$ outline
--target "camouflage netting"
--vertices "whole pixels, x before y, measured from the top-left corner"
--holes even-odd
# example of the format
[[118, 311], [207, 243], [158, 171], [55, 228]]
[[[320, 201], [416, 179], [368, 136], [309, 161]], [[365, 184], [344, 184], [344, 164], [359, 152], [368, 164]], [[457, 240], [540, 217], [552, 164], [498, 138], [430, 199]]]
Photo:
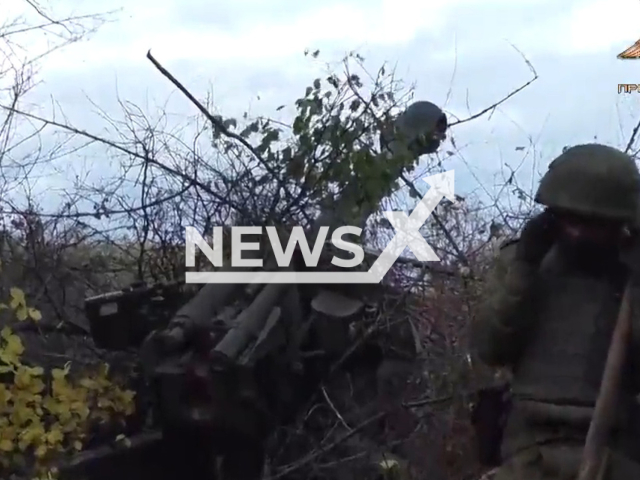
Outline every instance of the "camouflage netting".
[[[466, 348], [465, 333], [479, 288], [476, 276], [482, 265], [468, 266], [456, 243], [444, 236], [454, 252], [437, 265], [401, 258], [379, 285], [205, 285], [208, 306], [196, 314], [206, 316], [207, 336], [213, 333], [215, 351], [221, 355], [220, 372], [230, 372], [231, 382], [214, 384], [213, 401], [204, 408], [247, 435], [241, 438], [260, 438], [267, 431], [265, 478], [316, 479], [376, 479], [383, 475], [400, 475], [400, 479], [462, 480], [479, 474], [469, 417], [477, 375]], [[83, 307], [84, 297], [118, 290], [135, 279], [148, 278], [156, 263], [169, 272], [164, 278], [173, 279], [184, 264], [184, 250], [167, 241], [155, 255], [144, 236], [136, 247], [120, 242], [87, 242], [85, 226], [67, 231], [57, 243], [38, 214], [28, 215], [4, 236], [3, 252], [10, 250], [11, 261], [3, 265], [2, 293], [19, 284], [42, 313], [43, 321], [15, 326], [26, 347], [24, 360], [49, 370], [71, 364], [75, 369], [108, 362], [114, 375], [129, 379], [129, 387], [136, 390], [136, 412], [126, 424], [106, 425], [95, 429], [83, 440], [84, 452], [67, 451], [67, 461], [76, 466], [85, 458], [102, 464], [88, 477], [92, 480], [150, 477], [173, 478], [162, 461], [174, 456], [184, 477], [196, 478], [199, 466], [183, 463], [178, 452], [139, 449], [136, 458], [127, 458], [127, 449], [120, 450], [126, 459], [115, 462], [109, 446], [120, 433], [129, 436], [132, 443], [144, 440], [139, 433], [157, 434], [158, 419], [148, 419], [148, 405], [154, 396], [142, 386], [150, 372], [162, 372], [163, 416], [180, 411], [179, 398], [185, 375], [146, 345], [115, 353], [101, 349], [94, 330], [93, 340]], [[280, 233], [315, 209], [316, 221], [305, 225], [314, 233], [319, 225], [364, 225], [393, 191], [397, 181], [421, 154], [433, 153], [444, 137], [446, 117], [439, 116], [429, 123], [430, 130], [411, 143], [408, 157], [398, 142], [392, 145], [396, 157], [366, 146], [351, 152], [353, 163], [363, 162], [357, 180], [352, 172], [336, 167], [347, 163], [342, 156], [327, 171], [340, 170], [340, 193], [331, 201], [326, 191], [314, 192], [319, 201], [280, 223]], [[169, 235], [171, 227], [182, 227], [184, 213], [176, 206], [175, 219], [159, 208], [156, 216], [138, 219], [151, 230], [155, 224]], [[261, 197], [252, 183], [241, 192], [262, 208], [278, 204], [279, 186]], [[238, 212], [229, 224], [256, 225], [263, 220], [259, 209], [244, 217]], [[128, 326], [141, 322], [144, 312], [132, 311], [118, 331], [126, 337]], [[87, 478], [81, 472], [62, 469], [69, 478]], [[258, 410], [270, 425], [250, 421]], [[231, 434], [217, 442], [235, 444]], [[184, 449], [203, 447], [184, 440]], [[320, 260], [320, 269], [334, 268], [325, 260]], [[351, 147], [357, 141], [340, 139]], [[271, 211], [267, 218], [282, 218]], [[301, 148], [303, 159], [311, 153]], [[421, 196], [413, 186], [412, 196]], [[243, 175], [251, 182], [254, 175]]]
[[[338, 304], [337, 296], [361, 304], [364, 311], [351, 318], [359, 333], [352, 338], [351, 349], [361, 342], [364, 346], [354, 351], [350, 360], [338, 360], [343, 367], [324, 383], [307, 412], [297, 424], [280, 432], [277, 438], [287, 437], [286, 441], [278, 441], [271, 459], [271, 470], [275, 478], [287, 472], [293, 478], [378, 478], [387, 466], [395, 465], [406, 473], [402, 478], [424, 478], [426, 474], [433, 479], [465, 478], [476, 473], [475, 466], [469, 459], [475, 455], [469, 431], [468, 407], [471, 400], [462, 386], [468, 384], [469, 365], [461, 347], [467, 307], [458, 302], [461, 278], [436, 277], [426, 281], [430, 284], [429, 296], [412, 294], [389, 287], [368, 302], [345, 287], [326, 295], [327, 303]], [[337, 313], [328, 317], [331, 322], [344, 322]]]

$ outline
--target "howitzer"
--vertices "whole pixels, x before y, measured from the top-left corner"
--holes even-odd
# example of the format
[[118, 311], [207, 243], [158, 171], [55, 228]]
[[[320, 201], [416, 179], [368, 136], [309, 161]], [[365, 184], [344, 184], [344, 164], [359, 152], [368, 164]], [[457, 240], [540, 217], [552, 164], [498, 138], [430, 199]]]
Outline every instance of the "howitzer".
[[[217, 468], [222, 470], [223, 478], [257, 478], [263, 465], [263, 443], [273, 427], [292, 420], [296, 410], [312, 392], [326, 366], [348, 347], [348, 322], [360, 314], [365, 304], [333, 292], [319, 290], [310, 303], [304, 301], [297, 285], [265, 285], [246, 306], [246, 287], [242, 285], [204, 285], [194, 296], [184, 293], [184, 284], [150, 286], [138, 285], [117, 292], [87, 299], [86, 308], [96, 345], [112, 350], [139, 347], [144, 379], [144, 395], [152, 400], [149, 409], [152, 431], [135, 436], [126, 452], [108, 447], [84, 453], [62, 470], [64, 478], [79, 478], [83, 475], [94, 480], [107, 479], [106, 472], [124, 478], [134, 470], [133, 466], [153, 458], [157, 461], [169, 461], [162, 474], [180, 471], [171, 463], [176, 457], [188, 463], [194, 475], [215, 478]], [[119, 336], [103, 327], [106, 321], [127, 331]], [[239, 301], [235, 313], [225, 310], [232, 298]], [[176, 309], [178, 295], [189, 300], [181, 307]], [[201, 457], [221, 458], [218, 466]], [[125, 472], [113, 466], [111, 462], [119, 463]], [[146, 330], [144, 341], [137, 342]], [[163, 290], [173, 294], [162, 297]]]
[[90, 330], [94, 342], [98, 348], [110, 350], [124, 350], [128, 348], [138, 348], [144, 339], [151, 331], [164, 328], [175, 313], [185, 301], [187, 296], [184, 282], [159, 283], [150, 286], [143, 282], [138, 282], [121, 290], [94, 296], [85, 299], [85, 313], [89, 322]]
[[[110, 349], [139, 348], [145, 386], [150, 391], [152, 427], [157, 433], [132, 445], [140, 451], [139, 460], [149, 458], [149, 451], [164, 452], [169, 444], [182, 449], [182, 462], [192, 465], [193, 472], [179, 476], [251, 480], [260, 476], [264, 457], [264, 442], [275, 426], [293, 420], [299, 408], [314, 390], [332, 362], [343, 355], [349, 347], [350, 325], [362, 316], [364, 307], [361, 294], [366, 291], [350, 285], [347, 293], [320, 285], [205, 285], [195, 294], [179, 284], [139, 286], [86, 300], [86, 310], [96, 345]], [[446, 118], [439, 108], [428, 102], [416, 102], [400, 117], [399, 128], [414, 137], [409, 151], [414, 161], [423, 153], [433, 153], [444, 137]], [[373, 211], [378, 199], [359, 205], [360, 189], [355, 182], [347, 186], [341, 197], [326, 209], [312, 228], [350, 224], [361, 225]], [[103, 479], [101, 467], [90, 468], [90, 458], [74, 471], [84, 471], [91, 480]], [[400, 150], [400, 136], [395, 129], [385, 140], [393, 145], [392, 154]], [[156, 454], [158, 461], [169, 460], [172, 455]], [[164, 471], [170, 479], [174, 469], [167, 467]], [[136, 463], [134, 451], [126, 461]], [[398, 166], [397, 177], [403, 172]], [[100, 458], [109, 458], [108, 452]]]
[[[255, 385], [252, 365], [241, 357], [244, 342], [250, 338], [242, 334], [252, 323], [245, 320], [251, 312], [262, 311], [279, 298], [271, 295], [271, 288], [257, 296], [255, 306], [247, 308], [238, 320], [241, 330], [230, 329], [230, 325], [214, 321], [215, 314], [232, 299], [242, 286], [206, 285], [194, 295], [183, 282], [149, 285], [138, 283], [122, 290], [85, 299], [85, 308], [94, 341], [99, 348], [114, 350], [139, 349], [144, 377], [145, 396], [152, 400], [150, 407], [151, 426], [159, 434], [151, 435], [147, 433], [132, 441], [132, 449], [137, 451], [140, 459], [147, 457], [149, 451], [165, 450], [164, 444], [179, 441], [184, 445], [189, 440], [223, 453], [229, 445], [251, 444], [262, 438], [264, 419], [270, 416], [261, 403], [259, 388]], [[124, 455], [120, 452], [103, 448], [101, 452], [92, 452], [76, 460], [69, 469], [72, 477], [78, 472], [89, 473], [90, 478], [102, 478], [107, 459], [136, 458], [136, 451]]]

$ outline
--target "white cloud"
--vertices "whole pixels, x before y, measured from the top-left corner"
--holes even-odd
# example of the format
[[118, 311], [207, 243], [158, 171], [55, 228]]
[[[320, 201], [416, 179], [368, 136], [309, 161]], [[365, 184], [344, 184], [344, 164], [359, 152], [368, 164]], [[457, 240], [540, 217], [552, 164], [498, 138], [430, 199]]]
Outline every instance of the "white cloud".
[[375, 4], [345, 3], [311, 8], [294, 16], [281, 15], [271, 21], [252, 23], [239, 30], [208, 28], [171, 24], [169, 2], [158, 3], [155, 8], [144, 11], [127, 7], [126, 12], [130, 17], [105, 28], [94, 41], [74, 46], [72, 55], [68, 51], [49, 59], [51, 65], [58, 69], [82, 69], [94, 64], [139, 61], [150, 48], [166, 61], [183, 60], [224, 61], [252, 61], [263, 62], [280, 61], [298, 56], [306, 48], [339, 46], [341, 50], [367, 45], [397, 45], [411, 41], [420, 30], [431, 28], [436, 29], [444, 23], [445, 2], [441, 1], [430, 2], [428, 6], [417, 0], [381, 0]]
[[[509, 162], [515, 146], [527, 144], [527, 133], [535, 136], [542, 130], [541, 146], [553, 153], [564, 145], [584, 141], [597, 132], [601, 141], [619, 141], [609, 134], [611, 119], [616, 118], [614, 89], [617, 76], [631, 82], [638, 64], [616, 60], [614, 55], [640, 37], [640, 4], [635, 0], [485, 0], [375, 0], [369, 3], [363, 0], [311, 2], [241, 0], [232, 4], [213, 0], [131, 0], [118, 6], [114, 1], [108, 8], [125, 7], [118, 22], [104, 26], [91, 41], [77, 44], [48, 59], [42, 74], [49, 92], [59, 98], [77, 123], [94, 125], [96, 121], [80, 94], [84, 91], [106, 109], [117, 112], [115, 81], [123, 98], [142, 106], [147, 94], [161, 104], [173, 89], [144, 58], [148, 49], [192, 90], [203, 97], [211, 83], [215, 85], [216, 106], [228, 115], [243, 112], [259, 92], [263, 96], [253, 113], [266, 113], [282, 103], [289, 103], [325, 65], [304, 60], [301, 55], [304, 48], [320, 48], [323, 60], [336, 60], [348, 50], [360, 49], [375, 69], [381, 61], [398, 62], [398, 76], [408, 83], [416, 82], [418, 97], [445, 104], [454, 68], [456, 72], [452, 94], [447, 106], [464, 117], [468, 102], [472, 113], [491, 104], [528, 79], [528, 70], [507, 42], [513, 43], [532, 61], [540, 74], [540, 80], [493, 115], [456, 130], [456, 140], [469, 146], [464, 153], [479, 168]], [[177, 111], [194, 112], [192, 106], [178, 94], [174, 95]], [[93, 3], [85, 0], [82, 8], [91, 12]], [[495, 151], [505, 152], [505, 158], [496, 158]]]
[[541, 52], [565, 55], [579, 55], [584, 54], [607, 53], [614, 49], [623, 50], [640, 38], [640, 3], [636, 0], [597, 0], [588, 2], [580, 2], [566, 8], [560, 7], [555, 13], [551, 11], [546, 21], [541, 23], [523, 28], [518, 40], [519, 44], [530, 50]]
[[640, 3], [636, 0], [599, 0], [577, 8], [573, 11], [566, 29], [566, 42], [562, 42], [561, 47], [580, 53], [587, 52], [604, 52], [615, 46], [629, 42], [633, 43], [640, 38]]
[[[50, 61], [58, 69], [81, 69], [96, 64], [139, 62], [149, 48], [165, 61], [190, 60], [225, 62], [243, 61], [260, 63], [283, 62], [298, 57], [305, 48], [322, 48], [341, 52], [365, 46], [371, 47], [399, 46], [409, 44], [423, 31], [435, 36], [449, 33], [448, 29], [469, 6], [482, 6], [491, 15], [502, 5], [511, 5], [508, 0], [453, 0], [377, 0], [373, 2], [356, 1], [310, 5], [289, 15], [281, 6], [268, 17], [256, 18], [249, 14], [255, 0], [241, 2], [234, 6], [240, 15], [237, 21], [241, 28], [218, 28], [215, 9], [202, 7], [203, 15], [209, 15], [210, 25], [201, 17], [197, 23], [181, 24], [174, 21], [176, 1], [164, 0], [147, 5], [147, 1], [126, 4], [122, 20], [116, 24], [107, 26], [92, 42], [75, 46], [71, 56], [68, 51]], [[498, 32], [481, 32], [482, 40], [474, 39], [475, 48], [484, 48], [483, 42]], [[544, 0], [522, 0], [522, 7], [545, 3]], [[196, 5], [191, 5], [193, 17], [200, 15]], [[475, 27], [482, 29], [482, 19], [474, 19]], [[243, 9], [252, 21], [242, 22]]]

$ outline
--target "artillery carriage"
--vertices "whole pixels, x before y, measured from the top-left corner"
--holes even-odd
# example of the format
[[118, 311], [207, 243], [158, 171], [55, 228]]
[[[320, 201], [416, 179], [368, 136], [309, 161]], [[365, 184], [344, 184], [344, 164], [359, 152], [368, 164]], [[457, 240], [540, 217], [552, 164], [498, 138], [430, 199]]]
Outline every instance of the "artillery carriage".
[[[86, 299], [85, 308], [94, 342], [98, 348], [114, 351], [134, 350], [138, 352], [139, 374], [137, 381], [137, 433], [130, 437], [129, 448], [102, 447], [82, 453], [61, 469], [63, 478], [126, 479], [152, 474], [156, 478], [220, 478], [226, 480], [249, 480], [261, 477], [264, 468], [265, 443], [276, 426], [292, 422], [316, 391], [319, 384], [337, 368], [349, 368], [349, 362], [381, 363], [387, 352], [369, 334], [387, 287], [380, 285], [250, 284], [207, 284], [200, 287], [179, 282], [159, 285], [136, 284], [123, 290]], [[381, 141], [387, 148], [384, 155], [409, 155], [414, 162], [423, 154], [434, 153], [445, 136], [447, 121], [441, 110], [430, 102], [416, 102], [398, 117], [392, 130], [382, 132]], [[323, 211], [313, 226], [311, 239], [320, 226], [363, 225], [387, 192], [365, 206], [357, 202], [361, 192], [357, 182], [346, 186], [338, 201]], [[341, 270], [324, 257], [329, 249], [324, 249], [317, 269]], [[308, 269], [296, 252], [291, 269]], [[270, 265], [270, 252], [266, 249], [258, 253]], [[369, 253], [362, 266], [367, 268], [376, 255]], [[395, 182], [402, 175], [402, 167], [391, 172]]]

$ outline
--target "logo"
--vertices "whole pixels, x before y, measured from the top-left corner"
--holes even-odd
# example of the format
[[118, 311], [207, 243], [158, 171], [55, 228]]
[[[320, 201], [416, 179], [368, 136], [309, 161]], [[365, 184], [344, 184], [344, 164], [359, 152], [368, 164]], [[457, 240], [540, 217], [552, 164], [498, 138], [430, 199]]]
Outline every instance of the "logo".
[[619, 59], [640, 59], [640, 39], [631, 46], [616, 56]]
[[627, 93], [631, 93], [633, 92], [640, 93], [640, 84], [618, 84], [618, 94]]
[[[368, 271], [301, 272], [297, 271], [219, 271], [187, 272], [185, 282], [197, 284], [210, 283], [284, 284], [288, 283], [371, 284], [380, 283], [407, 246], [421, 262], [441, 261], [438, 256], [420, 233], [420, 229], [444, 197], [455, 203], [454, 188], [454, 170], [439, 174], [432, 175], [423, 179], [430, 187], [409, 216], [404, 211], [385, 211], [384, 215], [395, 229], [395, 235], [373, 264]], [[242, 242], [242, 234], [262, 234], [265, 229], [278, 266], [282, 268], [289, 266], [297, 243], [307, 267], [316, 267], [328, 234], [329, 227], [321, 227], [312, 251], [301, 226], [294, 227], [285, 249], [281, 243], [275, 227], [239, 227], [231, 227], [231, 267], [262, 267], [262, 259], [241, 259], [242, 250], [258, 250], [258, 243]], [[195, 268], [196, 247], [202, 252], [213, 266], [218, 268], [223, 266], [223, 227], [213, 227], [213, 245], [209, 245], [200, 233], [193, 227], [187, 227], [185, 247], [186, 268]], [[361, 264], [365, 255], [361, 245], [343, 240], [342, 236], [348, 234], [361, 235], [363, 229], [353, 226], [342, 226], [333, 232], [331, 242], [336, 248], [352, 253], [354, 258], [346, 260], [334, 256], [331, 263], [339, 267], [352, 268]]]

